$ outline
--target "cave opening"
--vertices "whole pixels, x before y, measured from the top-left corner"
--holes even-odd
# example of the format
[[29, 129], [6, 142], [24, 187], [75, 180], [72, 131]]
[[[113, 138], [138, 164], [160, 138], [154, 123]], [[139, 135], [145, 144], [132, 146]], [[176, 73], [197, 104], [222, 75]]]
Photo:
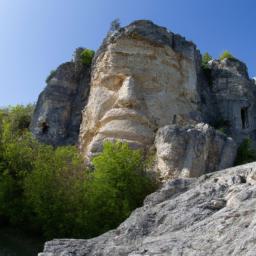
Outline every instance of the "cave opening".
[[43, 134], [47, 134], [48, 133], [49, 127], [46, 122], [43, 122], [42, 125], [42, 132]]
[[245, 107], [241, 108], [241, 117], [242, 125], [242, 129], [245, 129], [249, 127], [249, 123], [248, 112], [248, 107]]

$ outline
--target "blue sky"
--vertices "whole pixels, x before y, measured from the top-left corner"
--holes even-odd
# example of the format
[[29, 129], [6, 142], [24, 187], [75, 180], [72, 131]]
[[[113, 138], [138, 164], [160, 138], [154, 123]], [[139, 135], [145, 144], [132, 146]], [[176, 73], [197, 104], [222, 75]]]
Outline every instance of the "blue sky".
[[0, 0], [0, 106], [31, 103], [36, 101], [39, 94], [45, 86], [45, 79], [51, 70], [56, 68], [60, 64], [71, 59], [74, 49], [81, 46], [97, 50], [109, 28], [110, 22], [116, 18], [120, 18], [121, 25], [126, 25], [136, 19], [149, 19], [156, 23], [184, 36], [195, 43], [202, 53], [208, 51], [213, 57], [217, 58], [221, 52], [227, 49], [235, 56], [247, 64], [250, 76], [256, 76], [256, 29], [255, 25], [256, 5], [256, 0]]

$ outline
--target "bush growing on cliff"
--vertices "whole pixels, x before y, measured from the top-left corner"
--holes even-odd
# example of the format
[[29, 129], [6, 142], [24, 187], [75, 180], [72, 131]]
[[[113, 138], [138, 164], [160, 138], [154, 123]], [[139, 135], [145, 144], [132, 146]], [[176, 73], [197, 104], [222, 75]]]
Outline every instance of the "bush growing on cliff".
[[230, 59], [235, 59], [235, 58], [229, 51], [225, 50], [220, 56], [219, 58], [220, 60], [224, 60], [225, 58]]
[[207, 51], [202, 57], [202, 69], [204, 73], [205, 77], [207, 80], [209, 85], [211, 86], [212, 84], [211, 70], [208, 66], [208, 62], [213, 59], [212, 58], [212, 57]]
[[249, 138], [245, 138], [239, 147], [237, 151], [237, 157], [236, 155], [235, 165], [239, 165], [251, 162], [256, 161], [256, 150], [252, 148], [252, 142]]
[[87, 65], [91, 64], [93, 57], [95, 53], [94, 51], [89, 49], [86, 49], [82, 51], [81, 54], [82, 63], [86, 65]]
[[203, 69], [207, 69], [208, 67], [208, 62], [213, 59], [211, 55], [207, 52], [203, 54], [202, 59], [202, 67]]

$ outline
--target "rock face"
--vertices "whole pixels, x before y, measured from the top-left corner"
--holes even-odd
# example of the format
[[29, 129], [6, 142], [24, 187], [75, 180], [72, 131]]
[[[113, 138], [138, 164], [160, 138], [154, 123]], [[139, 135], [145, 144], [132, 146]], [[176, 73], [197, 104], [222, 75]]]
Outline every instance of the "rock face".
[[79, 56], [80, 52], [84, 49], [78, 48], [75, 53], [74, 60], [63, 64], [59, 66], [55, 73], [49, 81], [46, 87], [39, 97], [32, 120], [31, 126], [31, 130], [34, 135], [39, 141], [50, 144], [55, 146], [69, 144], [75, 144], [78, 140], [79, 129], [81, 121], [81, 113], [84, 106], [86, 104], [89, 91], [90, 71], [90, 66], [83, 65]]
[[177, 114], [190, 114], [197, 111], [199, 98], [197, 91], [197, 69], [200, 55], [193, 43], [187, 41], [183, 38], [170, 32], [166, 29], [158, 26], [149, 21], [137, 21], [111, 34], [104, 40], [103, 44], [96, 54], [92, 68], [91, 89], [88, 103], [83, 114], [83, 120], [80, 133], [80, 147], [84, 156], [88, 158], [101, 151], [103, 140], [120, 140], [128, 142], [132, 146], [145, 148], [153, 144], [156, 130], [165, 125], [172, 123]]
[[213, 108], [215, 109], [216, 121], [219, 122], [228, 129], [228, 131], [239, 144], [244, 138], [249, 137], [255, 141], [256, 139], [256, 103], [255, 105], [256, 89], [255, 84], [253, 80], [249, 78], [246, 65], [237, 59], [225, 59], [221, 61], [219, 60], [209, 61], [209, 67], [211, 71], [211, 95], [215, 102]]
[[171, 125], [160, 128], [156, 135], [155, 143], [156, 147], [157, 169], [157, 173], [159, 173], [161, 177], [165, 179], [179, 177], [198, 177], [205, 173], [220, 170], [232, 166], [236, 156], [236, 144], [231, 137], [228, 137], [222, 133], [215, 130], [207, 124], [199, 123], [200, 124], [183, 126], [177, 125]]
[[255, 239], [256, 220], [255, 216], [256, 196], [256, 163], [249, 164], [205, 175], [200, 178], [178, 179], [167, 182], [160, 190], [150, 195], [145, 199], [144, 206], [135, 210], [128, 219], [116, 229], [90, 240], [76, 240], [72, 239], [54, 240], [46, 243], [44, 250], [39, 256], [66, 256], [70, 255], [83, 256], [154, 256], [158, 255], [165, 256], [205, 256], [209, 255], [220, 256], [226, 255], [243, 256], [256, 256]]

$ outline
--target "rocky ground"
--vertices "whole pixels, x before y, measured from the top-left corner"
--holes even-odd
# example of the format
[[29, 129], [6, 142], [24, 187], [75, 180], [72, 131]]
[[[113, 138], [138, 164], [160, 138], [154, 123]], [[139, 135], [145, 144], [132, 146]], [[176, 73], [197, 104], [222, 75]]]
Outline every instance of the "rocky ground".
[[98, 256], [102, 255], [121, 256], [157, 256], [179, 256], [183, 255], [204, 256], [242, 255], [251, 256], [256, 256], [256, 162], [208, 174], [196, 178], [178, 179], [169, 181], [158, 191], [148, 196], [145, 200], [143, 207], [135, 210], [128, 219], [117, 228], [98, 237], [88, 240], [62, 239], [56, 239], [45, 244], [44, 252], [38, 255], [43, 256], [66, 256], [70, 255], [83, 256]]

